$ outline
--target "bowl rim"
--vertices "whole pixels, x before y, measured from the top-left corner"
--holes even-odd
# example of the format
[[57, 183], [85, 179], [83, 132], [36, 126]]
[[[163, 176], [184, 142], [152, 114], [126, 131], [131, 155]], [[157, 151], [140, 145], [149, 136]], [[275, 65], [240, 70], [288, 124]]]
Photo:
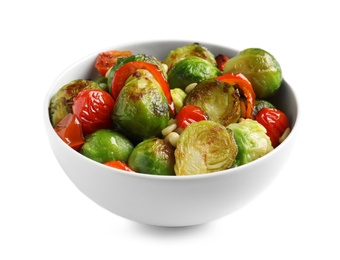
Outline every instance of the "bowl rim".
[[[56, 133], [51, 125], [48, 110], [50, 100], [55, 91], [55, 85], [66, 73], [74, 67], [89, 59], [93, 59], [99, 52], [107, 50], [111, 48], [122, 48], [126, 49], [130, 46], [135, 46], [149, 44], [164, 44], [175, 43], [179, 45], [185, 44], [189, 44], [194, 42], [198, 42], [204, 46], [213, 46], [216, 48], [222, 48], [230, 50], [232, 52], [239, 52], [239, 50], [231, 47], [204, 41], [180, 40], [171, 39], [167, 40], [150, 40], [131, 42], [121, 43], [117, 45], [112, 44], [109, 46], [100, 48], [98, 50], [84, 56], [66, 67], [52, 82], [46, 92], [43, 104], [43, 118], [45, 125], [46, 131], [51, 132], [52, 136], [58, 140], [65, 148], [72, 150], [71, 152], [92, 164], [93, 163], [99, 167], [104, 167], [105, 171], [112, 171], [112, 173], [121, 174], [134, 178], [139, 178], [155, 180], [178, 181], [193, 180], [217, 177], [223, 175], [229, 175], [238, 174], [240, 169], [245, 170], [268, 159], [273, 156], [286, 146], [295, 136], [300, 123], [300, 106], [296, 92], [287, 81], [283, 78], [282, 85], [284, 82], [294, 98], [294, 102], [296, 106], [296, 111], [294, 123], [288, 136], [282, 143], [267, 154], [251, 162], [234, 168], [231, 168], [220, 171], [202, 174], [178, 176], [174, 175], [155, 175], [143, 173], [131, 172], [126, 171], [110, 167], [86, 157], [68, 146]], [[48, 138], [52, 138], [50, 134]], [[99, 171], [100, 174], [103, 171]]]

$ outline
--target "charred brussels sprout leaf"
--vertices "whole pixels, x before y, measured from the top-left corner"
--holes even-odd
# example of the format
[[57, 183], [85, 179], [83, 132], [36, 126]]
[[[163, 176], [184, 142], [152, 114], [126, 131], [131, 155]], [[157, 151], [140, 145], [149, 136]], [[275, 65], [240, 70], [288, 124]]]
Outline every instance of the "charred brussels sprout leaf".
[[281, 85], [283, 79], [282, 75], [282, 71], [280, 65], [273, 55], [264, 50], [257, 48], [249, 48], [242, 51], [235, 56], [229, 59], [225, 65], [224, 69], [224, 73], [241, 73], [246, 76], [249, 81], [251, 82], [257, 98], [265, 99], [274, 95], [278, 90]]
[[101, 163], [105, 163], [109, 161], [117, 160], [127, 162], [128, 158], [134, 147], [130, 140], [123, 135], [117, 132], [107, 129], [101, 129], [87, 136], [85, 142], [81, 148], [80, 153], [89, 158], [96, 161]]
[[130, 76], [117, 98], [112, 114], [112, 118], [114, 125], [118, 131], [126, 134], [127, 136], [135, 141], [140, 141], [152, 137], [160, 136], [162, 129], [167, 126], [170, 116], [169, 106], [166, 98], [159, 84], [149, 72], [145, 70], [138, 70], [134, 75]]
[[78, 80], [74, 80], [60, 88], [56, 94], [55, 93], [50, 102], [49, 111], [50, 119], [53, 127], [55, 127], [68, 113], [72, 113], [72, 106], [74, 102], [73, 99], [77, 96], [80, 91], [87, 89], [101, 89], [99, 85], [95, 81], [85, 80], [80, 79]]
[[185, 100], [185, 105], [192, 104], [201, 107], [208, 115], [210, 120], [217, 122], [225, 126], [238, 121], [240, 117], [241, 112], [240, 105], [240, 96], [238, 91], [232, 86], [228, 84], [218, 80], [214, 79], [210, 79], [201, 82], [189, 93]]
[[117, 63], [112, 67], [109, 70], [106, 76], [107, 78], [107, 83], [109, 91], [111, 91], [112, 82], [114, 74], [120, 67], [129, 62], [138, 61], [142, 61], [150, 63], [156, 65], [162, 71], [166, 78], [167, 72], [162, 64], [158, 59], [153, 56], [145, 54], [137, 54], [135, 55], [129, 56], [117, 59]]
[[189, 57], [182, 60], [175, 64], [168, 74], [168, 81], [171, 88], [178, 88], [185, 89], [189, 84], [194, 83], [198, 83], [204, 80], [208, 79], [213, 78], [221, 74], [217, 67], [213, 65], [207, 61], [201, 58], [197, 57]]
[[226, 128], [217, 122], [209, 121], [200, 121], [191, 124], [184, 129], [179, 138], [175, 152], [175, 160], [176, 158], [175, 171], [176, 175], [194, 175], [214, 172], [227, 169], [231, 167], [238, 151], [238, 148], [231, 130]]
[[234, 166], [239, 166], [248, 163], [257, 159], [263, 156], [273, 150], [270, 139], [266, 134], [266, 130], [261, 124], [254, 120], [250, 119], [246, 119], [238, 123], [230, 124], [227, 128], [233, 130], [234, 134], [238, 148], [238, 153], [234, 162]]
[[157, 175], [175, 175], [174, 168], [175, 161], [174, 154], [174, 148], [167, 142], [163, 139], [157, 138], [150, 138], [140, 143], [135, 147], [130, 156], [128, 162], [128, 166], [133, 170], [137, 172], [142, 173]]
[[168, 67], [169, 72], [175, 64], [180, 61], [188, 57], [194, 56], [202, 58], [206, 60], [215, 66], [217, 65], [214, 54], [209, 51], [206, 47], [201, 45], [198, 43], [195, 43], [183, 46], [182, 46], [170, 51], [164, 62]]

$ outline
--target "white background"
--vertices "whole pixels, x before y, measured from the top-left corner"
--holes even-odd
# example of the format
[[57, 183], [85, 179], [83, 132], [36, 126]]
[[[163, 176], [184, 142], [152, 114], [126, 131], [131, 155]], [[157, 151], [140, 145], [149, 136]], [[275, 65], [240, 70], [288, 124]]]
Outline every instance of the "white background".
[[[340, 259], [340, 226], [339, 127], [340, 48], [339, 33], [340, 21], [336, 1], [204, 1], [95, 1], [33, 1], [1, 1], [0, 8], [1, 47], [0, 52], [1, 80], [0, 109], [0, 159], [0, 259], [206, 259]], [[54, 80], [64, 69], [79, 59], [100, 49], [117, 44], [153, 39], [180, 39], [216, 43], [240, 50], [249, 47], [258, 47], [268, 50], [278, 59], [283, 69], [285, 79], [294, 87], [299, 99], [301, 111], [301, 123], [296, 144], [289, 160], [277, 179], [266, 191], [248, 206], [226, 217], [204, 225], [184, 228], [160, 228], [141, 225], [119, 217], [98, 206], [86, 197], [74, 186], [60, 167], [50, 149], [42, 119], [43, 100], [47, 91]]]

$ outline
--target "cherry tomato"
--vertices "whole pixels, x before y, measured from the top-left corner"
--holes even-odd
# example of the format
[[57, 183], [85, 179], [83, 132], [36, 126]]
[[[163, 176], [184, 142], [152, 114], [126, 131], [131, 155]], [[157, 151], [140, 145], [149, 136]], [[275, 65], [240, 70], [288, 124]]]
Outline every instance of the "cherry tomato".
[[128, 51], [108, 50], [110, 51], [100, 52], [98, 56], [95, 63], [95, 67], [102, 76], [106, 76], [105, 75], [110, 68], [115, 65], [118, 58], [123, 57], [131, 56], [132, 54], [132, 52]]
[[99, 129], [104, 128], [112, 128], [111, 116], [111, 112], [115, 104], [114, 100], [110, 94], [102, 90], [92, 90], [88, 89], [80, 92], [74, 99], [74, 103], [72, 107], [73, 113], [76, 115], [82, 126], [84, 135], [89, 134]]
[[289, 121], [285, 113], [277, 109], [273, 108], [263, 108], [257, 113], [256, 118], [256, 120], [267, 129], [267, 134], [270, 138], [273, 146], [274, 147], [278, 146], [280, 138], [289, 126]]
[[111, 161], [104, 163], [105, 165], [115, 168], [127, 171], [134, 172], [125, 162], [121, 161], [114, 160], [112, 161]]
[[223, 54], [218, 54], [220, 55], [217, 55], [215, 59], [217, 63], [217, 68], [221, 71], [222, 71], [223, 73], [225, 64], [229, 59], [229, 57]]
[[193, 105], [185, 105], [178, 113], [176, 117], [177, 121], [177, 125], [183, 129], [184, 129], [190, 124], [194, 122], [196, 122], [204, 120], [208, 120], [208, 116], [206, 114], [200, 107]]
[[71, 113], [68, 113], [54, 128], [54, 129], [61, 139], [66, 143], [72, 148], [76, 150], [77, 150], [83, 145], [84, 141], [84, 139], [82, 131], [82, 127], [79, 121], [75, 115]]

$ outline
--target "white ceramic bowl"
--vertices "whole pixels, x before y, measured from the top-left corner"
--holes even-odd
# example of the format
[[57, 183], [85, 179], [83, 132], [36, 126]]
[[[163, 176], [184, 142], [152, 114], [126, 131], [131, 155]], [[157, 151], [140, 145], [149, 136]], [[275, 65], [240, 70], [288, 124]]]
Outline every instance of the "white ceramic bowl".
[[[70, 148], [60, 139], [51, 126], [48, 113], [49, 102], [54, 93], [63, 85], [75, 79], [82, 78], [91, 78], [95, 71], [93, 66], [98, 53], [94, 53], [80, 60], [65, 70], [54, 82], [48, 92], [44, 101], [44, 109], [43, 113], [46, 129], [52, 150], [64, 171], [79, 190], [99, 205], [117, 215], [141, 223], [160, 226], [186, 226], [206, 223], [223, 217], [245, 206], [267, 188], [277, 176], [287, 160], [293, 145], [298, 124], [299, 112], [297, 99], [293, 90], [285, 80], [275, 101], [275, 105], [286, 113], [292, 126], [292, 131], [286, 140], [273, 151], [261, 158], [240, 167], [209, 174], [193, 176], [157, 176], [120, 171], [100, 164], [87, 158]], [[150, 42], [142, 42], [119, 46], [112, 46], [112, 49], [125, 50], [131, 50], [134, 54], [141, 53], [150, 54], [160, 59], [164, 59], [169, 51], [183, 45], [193, 43], [185, 41], [154, 41]], [[233, 56], [239, 51], [223, 46], [200, 42], [216, 55], [222, 53]]]

